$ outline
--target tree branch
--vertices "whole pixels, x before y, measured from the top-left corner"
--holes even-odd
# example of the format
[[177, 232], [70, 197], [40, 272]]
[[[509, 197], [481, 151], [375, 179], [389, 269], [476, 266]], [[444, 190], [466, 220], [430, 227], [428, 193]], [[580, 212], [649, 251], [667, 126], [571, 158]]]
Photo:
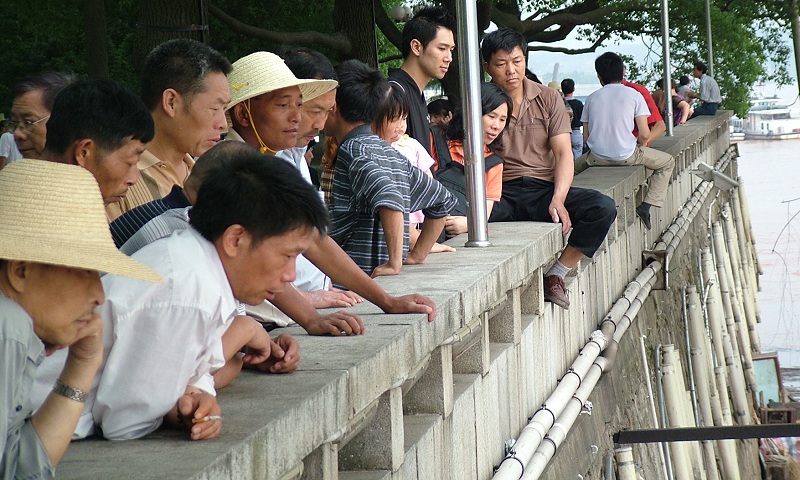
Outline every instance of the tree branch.
[[390, 55], [379, 59], [377, 63], [384, 63], [390, 61], [396, 60], [400, 60], [404, 59], [403, 55], [398, 53], [399, 54]]
[[[399, 50], [402, 42], [402, 33], [393, 21], [389, 18], [387, 13], [380, 0], [373, 0], [375, 16], [375, 21], [377, 26], [387, 39], [390, 42]], [[381, 63], [383, 60], [379, 60]]]
[[574, 49], [559, 47], [554, 47], [543, 45], [532, 45], [527, 49], [530, 51], [543, 51], [559, 53], [572, 54], [593, 53], [606, 40], [611, 36], [611, 32], [607, 31], [607, 32], [602, 33], [592, 45], [588, 47], [579, 49]]
[[346, 55], [350, 53], [352, 49], [352, 45], [347, 37], [341, 33], [331, 34], [326, 34], [314, 31], [296, 32], [275, 32], [248, 25], [232, 17], [224, 12], [214, 5], [208, 3], [208, 8], [209, 12], [229, 28], [235, 32], [276, 43], [286, 43], [304, 46], [314, 44], [329, 48], [341, 54]]

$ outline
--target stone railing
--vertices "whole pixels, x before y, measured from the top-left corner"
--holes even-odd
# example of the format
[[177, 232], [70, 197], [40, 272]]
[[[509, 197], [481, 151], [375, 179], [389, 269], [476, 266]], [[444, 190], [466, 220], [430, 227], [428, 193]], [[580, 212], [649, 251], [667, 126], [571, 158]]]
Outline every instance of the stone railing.
[[[123, 442], [90, 440], [73, 443], [58, 468], [59, 478], [216, 479], [487, 479], [504, 455], [504, 441], [514, 437], [555, 386], [611, 304], [642, 267], [642, 253], [669, 223], [699, 182], [689, 171], [700, 161], [713, 165], [728, 146], [729, 111], [713, 117], [701, 118], [675, 129], [675, 136], [656, 141], [653, 147], [670, 152], [678, 161], [666, 205], [653, 211], [653, 231], [645, 231], [633, 212], [645, 186], [646, 173], [643, 167], [607, 167], [590, 169], [576, 177], [574, 185], [596, 189], [613, 197], [618, 206], [618, 218], [603, 246], [594, 258], [585, 260], [568, 284], [572, 305], [568, 312], [543, 301], [541, 275], [565, 244], [557, 225], [542, 223], [490, 224], [491, 248], [463, 248], [463, 236], [448, 242], [459, 249], [456, 253], [431, 255], [424, 265], [405, 267], [401, 276], [379, 278], [381, 285], [393, 295], [419, 291], [435, 299], [439, 317], [431, 324], [421, 315], [387, 315], [364, 303], [351, 310], [362, 315], [368, 332], [358, 337], [309, 337], [299, 328], [287, 328], [301, 343], [302, 364], [297, 372], [285, 376], [245, 372], [218, 395], [224, 414], [224, 430], [217, 440], [191, 443], [182, 433], [162, 429], [142, 440]], [[633, 378], [624, 386], [607, 382], [599, 384], [595, 409], [604, 413], [576, 431], [576, 441], [566, 440], [570, 458], [558, 455], [551, 467], [553, 478], [575, 478], [574, 472], [590, 472], [601, 459], [586, 452], [586, 443], [604, 446], [610, 441], [603, 423], [647, 424], [645, 412], [622, 409], [620, 395], [627, 394], [632, 404], [639, 401], [641, 373], [628, 372]]]

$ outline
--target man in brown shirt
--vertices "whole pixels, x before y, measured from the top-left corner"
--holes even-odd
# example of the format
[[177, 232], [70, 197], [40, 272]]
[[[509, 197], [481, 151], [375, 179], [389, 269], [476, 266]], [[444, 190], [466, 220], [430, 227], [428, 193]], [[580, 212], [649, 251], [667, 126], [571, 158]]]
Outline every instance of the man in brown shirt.
[[567, 245], [556, 262], [544, 276], [545, 299], [567, 309], [570, 303], [563, 277], [584, 257], [592, 257], [603, 241], [616, 216], [616, 207], [613, 199], [596, 191], [571, 187], [574, 174], [574, 161], [570, 142], [571, 125], [561, 95], [555, 90], [541, 86], [525, 78], [527, 43], [522, 35], [509, 29], [501, 29], [491, 33], [484, 38], [481, 49], [485, 70], [512, 98], [514, 107], [502, 139], [504, 147], [496, 152], [505, 159], [502, 199], [494, 207], [489, 221], [550, 221], [562, 224], [562, 231], [565, 236], [572, 229]]
[[139, 167], [141, 179], [129, 189], [127, 197], [121, 201], [107, 206], [106, 210], [110, 221], [132, 208], [163, 197], [171, 191], [173, 185], [183, 185], [194, 163], [193, 158], [199, 156], [221, 140], [221, 134], [227, 127], [224, 110], [230, 99], [229, 85], [226, 77], [232, 68], [229, 61], [217, 51], [197, 41], [185, 39], [174, 39], [159, 45], [148, 55], [143, 68], [141, 85], [143, 101], [152, 114], [155, 125], [155, 136], [141, 156]]

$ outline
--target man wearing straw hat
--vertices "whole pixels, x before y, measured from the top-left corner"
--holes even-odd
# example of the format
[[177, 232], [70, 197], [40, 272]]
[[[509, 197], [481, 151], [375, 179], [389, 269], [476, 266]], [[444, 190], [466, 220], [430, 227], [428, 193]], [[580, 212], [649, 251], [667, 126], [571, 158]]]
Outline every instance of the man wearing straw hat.
[[103, 79], [87, 79], [78, 81], [64, 88], [55, 100], [47, 130], [47, 138], [43, 159], [63, 163], [80, 165], [90, 171], [98, 182], [103, 199], [106, 204], [118, 202], [124, 199], [128, 190], [139, 178], [138, 162], [147, 142], [153, 139], [154, 129], [152, 117], [141, 100], [119, 82]]
[[224, 110], [229, 100], [229, 88], [226, 76], [231, 70], [230, 62], [217, 51], [198, 41], [187, 39], [174, 39], [163, 43], [151, 51], [144, 63], [141, 80], [142, 99], [152, 115], [155, 123], [155, 136], [141, 157], [139, 168], [142, 178], [131, 187], [126, 198], [105, 208], [110, 220], [135, 207], [167, 195], [175, 184], [182, 186], [194, 163], [193, 158], [202, 154], [221, 139], [221, 135], [227, 126]]
[[[228, 110], [233, 126], [226, 139], [243, 141], [267, 153], [295, 147], [301, 130], [301, 107], [304, 100], [315, 99], [337, 87], [336, 80], [297, 79], [280, 57], [268, 52], [257, 52], [235, 61], [229, 79], [231, 87], [231, 100]], [[416, 294], [395, 297], [388, 294], [362, 271], [328, 235], [319, 237], [318, 241], [305, 252], [304, 256], [337, 282], [364, 297], [388, 313], [426, 313], [431, 321], [436, 316], [433, 302], [426, 297]], [[299, 307], [298, 302], [282, 302], [279, 297], [276, 304], [292, 318], [297, 318], [301, 312], [288, 311]]]
[[[141, 280], [160, 281], [159, 275], [149, 268], [117, 251], [110, 236], [97, 183], [89, 172], [78, 167], [35, 160], [21, 160], [0, 171], [0, 272], [0, 426], [0, 448], [0, 478], [51, 478], [72, 437], [103, 356], [102, 325], [97, 308], [105, 299], [98, 271], [106, 272]], [[33, 415], [29, 391], [39, 364], [58, 349], [68, 349], [63, 369], [44, 403]]]

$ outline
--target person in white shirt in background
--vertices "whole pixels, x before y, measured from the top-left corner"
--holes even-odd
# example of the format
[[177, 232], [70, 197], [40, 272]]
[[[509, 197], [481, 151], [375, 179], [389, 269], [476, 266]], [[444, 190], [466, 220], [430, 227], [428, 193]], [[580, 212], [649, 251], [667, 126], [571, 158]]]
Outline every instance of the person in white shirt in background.
[[22, 155], [17, 148], [14, 138], [13, 132], [8, 131], [0, 135], [0, 169], [18, 160], [22, 159]]

